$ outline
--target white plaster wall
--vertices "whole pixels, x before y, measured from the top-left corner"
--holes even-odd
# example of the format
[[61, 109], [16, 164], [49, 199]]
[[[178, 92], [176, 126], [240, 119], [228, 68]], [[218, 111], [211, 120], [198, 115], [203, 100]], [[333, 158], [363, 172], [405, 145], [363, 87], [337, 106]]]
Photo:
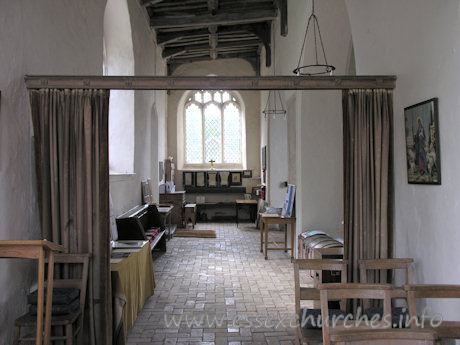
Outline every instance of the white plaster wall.
[[[102, 39], [103, 35], [102, 20], [105, 4], [105, 0], [86, 2], [71, 0], [55, 1], [51, 0], [31, 1], [0, 1], [0, 88], [1, 92], [0, 129], [0, 239], [4, 240], [21, 239], [40, 239], [40, 233], [35, 188], [35, 167], [33, 161], [33, 143], [28, 94], [23, 79], [25, 74], [89, 74], [100, 75], [102, 71]], [[18, 260], [2, 259], [0, 266], [0, 326], [0, 344], [11, 344], [14, 319], [26, 311], [26, 299], [25, 294], [36, 279], [36, 263], [28, 260]]]
[[[160, 97], [161, 93], [148, 90], [139, 90], [134, 92], [134, 113], [135, 125], [134, 148], [134, 174], [113, 176], [110, 177], [110, 186], [115, 215], [120, 215], [135, 206], [142, 203], [141, 181], [151, 178], [152, 184], [152, 193], [154, 201], [158, 201], [158, 164], [159, 154], [158, 147], [165, 144], [159, 141], [159, 133], [165, 132], [164, 121], [161, 123], [159, 108], [164, 120], [164, 100]], [[134, 74], [138, 76], [151, 76], [157, 74], [157, 48], [154, 42], [153, 34], [149, 27], [144, 8], [136, 1], [128, 1], [128, 7], [130, 16], [134, 56]]]
[[[458, 51], [460, 47], [460, 6], [457, 0], [434, 1], [430, 0], [385, 1], [371, 0], [367, 1], [345, 0], [349, 11], [355, 50], [357, 74], [392, 74], [398, 77], [394, 98], [395, 225], [395, 257], [414, 257], [416, 264], [415, 277], [416, 283], [460, 283], [459, 249], [460, 235], [459, 227], [460, 185], [457, 180], [460, 167], [457, 149], [460, 101], [458, 94], [460, 87], [460, 60]], [[405, 158], [404, 117], [403, 108], [433, 97], [439, 97], [439, 113], [442, 186], [408, 185]], [[451, 300], [441, 301], [432, 300], [429, 304], [434, 310], [441, 313], [445, 319], [460, 319], [460, 302]]]
[[284, 182], [288, 180], [288, 150], [287, 146], [288, 142], [287, 119], [282, 116], [278, 115], [274, 117], [267, 117], [268, 127], [268, 191], [269, 189], [268, 198], [269, 205], [273, 207], [282, 208], [286, 194], [286, 189]]
[[[134, 108], [135, 96], [133, 90], [111, 90], [110, 94], [109, 111], [109, 166], [110, 174], [132, 174], [134, 170], [134, 131], [135, 133]], [[134, 74], [134, 63], [133, 40], [130, 18], [127, 1], [125, 0], [108, 0], [106, 6], [104, 17], [104, 75], [123, 75], [129, 76]]]
[[[267, 145], [267, 163], [266, 182], [265, 199], [271, 207], [282, 208], [286, 193], [286, 188], [284, 184], [288, 179], [288, 167], [289, 163], [288, 156], [288, 134], [287, 113], [285, 118], [283, 115], [261, 115], [262, 120], [261, 125], [261, 146]], [[261, 74], [269, 76], [283, 74], [279, 72], [278, 66], [284, 64], [277, 61], [278, 56], [277, 42], [280, 38], [279, 19], [272, 27], [272, 38], [275, 37], [275, 43], [272, 43], [272, 61], [271, 66], [266, 67], [266, 52], [264, 48], [261, 54]], [[281, 108], [287, 109], [286, 98], [286, 91], [282, 90], [264, 91], [260, 92], [261, 102], [261, 111], [266, 110], [281, 110]]]
[[[260, 178], [260, 108], [260, 100], [259, 91], [238, 91], [244, 104], [245, 112], [246, 152], [246, 168], [253, 170], [253, 182]], [[182, 65], [175, 70], [173, 75], [178, 76], [205, 76], [209, 75], [230, 76], [253, 76], [255, 72], [248, 62], [240, 59], [225, 59], [212, 61], [191, 63]], [[185, 91], [171, 91], [168, 97], [167, 142], [167, 155], [173, 157], [179, 169], [181, 168], [181, 151], [178, 147], [178, 138], [177, 133], [183, 133], [183, 125], [177, 118], [178, 107]], [[176, 173], [176, 184], [180, 189], [182, 185], [182, 178], [181, 173]], [[243, 179], [243, 183], [249, 183], [248, 179]]]
[[[321, 229], [335, 236], [339, 235], [343, 213], [343, 165], [341, 92], [336, 91], [285, 91], [285, 98], [294, 103], [289, 106], [296, 109], [296, 181], [297, 185], [296, 198], [297, 233], [311, 229]], [[328, 61], [335, 66], [337, 75], [347, 74], [348, 61], [351, 37], [347, 11], [343, 0], [324, 0], [315, 4], [315, 11], [320, 23], [320, 27]], [[282, 37], [276, 31], [276, 74], [292, 75], [293, 69], [297, 67], [308, 18], [311, 12], [311, 1], [304, 2], [290, 1], [288, 5], [288, 14], [289, 32], [287, 37]], [[311, 63], [312, 41], [309, 42], [300, 65]]]
[[[155, 93], [156, 104], [155, 105], [157, 113], [158, 129], [157, 147], [158, 153], [158, 161], [162, 161], [164, 162], [167, 157], [167, 146], [168, 142], [167, 123], [167, 113], [168, 115], [167, 92], [164, 90], [156, 90]], [[161, 57], [162, 50], [157, 48], [156, 53], [156, 66], [155, 75], [167, 75], [167, 70], [165, 61]], [[164, 181], [164, 175], [163, 178]]]

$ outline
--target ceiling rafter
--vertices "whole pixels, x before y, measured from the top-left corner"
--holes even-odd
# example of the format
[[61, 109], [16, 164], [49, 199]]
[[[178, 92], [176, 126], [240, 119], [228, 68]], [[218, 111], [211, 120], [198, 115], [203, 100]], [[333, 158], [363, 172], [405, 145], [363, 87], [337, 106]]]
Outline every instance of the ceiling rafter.
[[[193, 52], [199, 50], [209, 50], [209, 44], [199, 44], [201, 45], [196, 45], [177, 47], [165, 48], [162, 53], [162, 58], [169, 58], [177, 55], [177, 52], [182, 52], [184, 53], [189, 52]], [[249, 40], [245, 41], [241, 41], [220, 43], [213, 48], [216, 52], [222, 49], [233, 48], [238, 48], [251, 46], [256, 48], [262, 43], [258, 40]]]
[[199, 25], [207, 26], [212, 25], [224, 25], [260, 22], [269, 20], [270, 21], [275, 19], [277, 11], [272, 9], [255, 12], [248, 12], [243, 10], [230, 13], [222, 13], [214, 15], [206, 15], [185, 17], [180, 19], [178, 18], [156, 17], [151, 18], [150, 26], [154, 29], [157, 29], [171, 27], [187, 27]]
[[[280, 19], [280, 35], [287, 35], [287, 0], [139, 0], [149, 15], [151, 28], [156, 32], [156, 43], [162, 47], [162, 55], [167, 61], [168, 66], [185, 63], [191, 59], [210, 60], [228, 58], [229, 54], [233, 57], [246, 58], [255, 69], [256, 74], [260, 74], [260, 54], [265, 51], [265, 63], [268, 68], [271, 64], [271, 40], [272, 22], [278, 15]], [[172, 71], [173, 67], [167, 70]]]

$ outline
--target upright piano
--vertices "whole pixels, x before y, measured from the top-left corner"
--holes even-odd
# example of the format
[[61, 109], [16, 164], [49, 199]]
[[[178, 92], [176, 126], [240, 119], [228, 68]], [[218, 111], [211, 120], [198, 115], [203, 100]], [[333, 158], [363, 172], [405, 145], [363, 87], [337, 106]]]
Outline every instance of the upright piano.
[[166, 252], [166, 245], [165, 226], [156, 206], [151, 204], [145, 204], [143, 205], [138, 205], [116, 218], [118, 237], [118, 241], [129, 240], [149, 240], [151, 251], [155, 248]]

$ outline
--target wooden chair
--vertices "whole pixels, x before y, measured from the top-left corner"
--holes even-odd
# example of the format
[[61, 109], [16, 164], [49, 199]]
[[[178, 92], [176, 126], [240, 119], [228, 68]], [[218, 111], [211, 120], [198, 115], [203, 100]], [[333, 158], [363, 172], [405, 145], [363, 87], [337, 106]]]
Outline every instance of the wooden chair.
[[358, 261], [360, 272], [360, 283], [368, 283], [368, 271], [372, 270], [373, 271], [392, 271], [398, 269], [402, 269], [406, 271], [406, 284], [413, 284], [413, 264], [414, 260], [410, 258], [394, 258], [390, 259], [372, 259], [360, 260]]
[[[311, 282], [310, 271], [340, 271], [341, 275], [341, 280], [344, 284], [347, 280], [347, 261], [332, 259], [317, 260], [307, 259], [296, 259], [294, 263], [295, 297], [295, 311], [299, 318], [299, 324], [296, 330], [296, 342], [305, 345], [322, 341], [322, 333], [320, 327], [311, 328], [311, 324], [305, 324], [304, 317], [307, 318], [311, 315], [310, 319], [313, 318], [316, 320], [320, 313], [319, 303], [320, 299], [320, 295], [319, 290], [314, 286], [318, 286], [318, 282], [315, 277]], [[312, 307], [301, 309], [301, 301], [310, 301]], [[308, 278], [309, 282], [308, 286], [301, 286], [301, 278]], [[304, 275], [300, 275], [300, 271], [305, 271]], [[315, 309], [315, 303], [317, 304]]]
[[[56, 325], [64, 328], [64, 335], [51, 335], [51, 341], [64, 340], [66, 345], [70, 345], [74, 344], [73, 340], [80, 332], [83, 326], [84, 313], [87, 285], [89, 262], [90, 254], [55, 254], [54, 265], [62, 264], [62, 271], [67, 275], [69, 271], [74, 272], [81, 272], [80, 278], [65, 278], [55, 277], [53, 281], [53, 288], [77, 288], [79, 291], [79, 306], [75, 311], [62, 315], [52, 315], [51, 325], [53, 329]], [[21, 336], [21, 327], [36, 327], [36, 315], [32, 315], [30, 312], [15, 320], [13, 345], [17, 345], [21, 341], [35, 341], [35, 336], [31, 335]], [[75, 268], [80, 265], [80, 270]], [[55, 269], [55, 272], [60, 270]]]
[[334, 300], [338, 298], [357, 299], [374, 299], [383, 300], [384, 311], [384, 315], [391, 315], [391, 296], [392, 286], [389, 284], [325, 284], [320, 286], [321, 312], [323, 320], [322, 332], [324, 345], [339, 344], [345, 344], [362, 345], [370, 343], [384, 345], [408, 345], [435, 344], [437, 337], [434, 331], [427, 330], [395, 329], [391, 329], [391, 323], [384, 320], [375, 323], [369, 322], [367, 325], [364, 320], [358, 325], [356, 324], [358, 317], [353, 320], [349, 318], [334, 325], [325, 321], [329, 319], [329, 311], [328, 304], [330, 300]]
[[[389, 259], [373, 259], [359, 260], [360, 278], [360, 283], [374, 283], [369, 280], [369, 271], [374, 271], [374, 274], [380, 274], [383, 270], [386, 275], [391, 271], [392, 273], [397, 269], [405, 271], [406, 280], [403, 284], [413, 284], [413, 264], [414, 260], [411, 258], [393, 258]], [[394, 318], [393, 324], [399, 325], [401, 316], [404, 318], [408, 315], [408, 307], [397, 307], [392, 310]], [[406, 300], [406, 292], [402, 285], [400, 286], [393, 286], [391, 293], [391, 299], [402, 299]], [[363, 301], [363, 309], [370, 315], [373, 311], [382, 315], [382, 308], [376, 308], [370, 309], [369, 299], [368, 300]]]
[[[405, 285], [404, 288], [407, 293], [409, 307], [409, 311], [411, 319], [411, 328], [414, 329], [421, 327], [421, 322], [424, 321], [423, 328], [435, 330], [440, 339], [460, 339], [460, 320], [454, 321], [446, 321], [442, 320], [442, 323], [436, 327], [432, 327], [430, 323], [431, 319], [427, 319], [426, 314], [423, 321], [422, 318], [424, 313], [421, 309], [417, 315], [416, 299], [431, 299], [429, 298], [438, 299], [442, 299], [447, 298], [456, 299], [460, 298], [460, 285], [444, 285], [435, 284], [431, 285]], [[440, 320], [436, 318], [432, 321], [435, 326]], [[415, 321], [418, 314], [418, 325]]]

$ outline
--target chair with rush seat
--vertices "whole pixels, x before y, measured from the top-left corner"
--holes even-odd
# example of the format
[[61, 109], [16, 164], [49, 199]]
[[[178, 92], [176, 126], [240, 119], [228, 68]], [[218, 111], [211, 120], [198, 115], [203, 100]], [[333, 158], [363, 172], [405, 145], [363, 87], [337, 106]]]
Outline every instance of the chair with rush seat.
[[[51, 341], [59, 340], [64, 341], [66, 345], [73, 345], [76, 337], [81, 338], [81, 332], [83, 325], [86, 292], [87, 287], [89, 260], [90, 254], [55, 254], [55, 275], [60, 275], [67, 278], [55, 277], [53, 280], [53, 300], [51, 324], [52, 328], [60, 325], [63, 329], [63, 335], [51, 335]], [[16, 345], [24, 341], [35, 341], [35, 335], [27, 335], [21, 336], [21, 327], [36, 327], [36, 309], [34, 314], [34, 309], [32, 304], [30, 311], [24, 315], [15, 320], [13, 345]], [[28, 296], [29, 302], [33, 303], [34, 293]], [[79, 275], [79, 279], [74, 277]]]
[[[294, 263], [295, 297], [295, 311], [299, 318], [299, 324], [296, 330], [296, 341], [302, 345], [317, 343], [322, 341], [322, 334], [321, 327], [317, 324], [318, 318], [321, 318], [321, 310], [319, 307], [320, 294], [317, 288], [318, 284], [316, 274], [311, 282], [310, 272], [335, 271], [340, 271], [340, 279], [344, 284], [347, 280], [347, 261], [334, 259], [315, 259], [296, 259]], [[335, 315], [344, 313], [331, 304], [332, 308], [329, 312]], [[301, 301], [310, 301], [309, 307], [301, 307]]]

